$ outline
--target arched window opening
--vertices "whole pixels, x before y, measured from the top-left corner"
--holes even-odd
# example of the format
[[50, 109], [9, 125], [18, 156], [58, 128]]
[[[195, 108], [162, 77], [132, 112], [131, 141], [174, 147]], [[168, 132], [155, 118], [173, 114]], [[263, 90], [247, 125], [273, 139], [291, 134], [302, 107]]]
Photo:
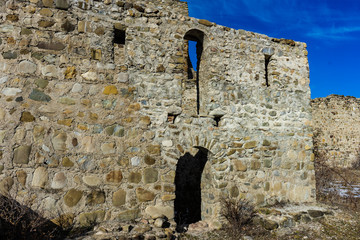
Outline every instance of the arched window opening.
[[184, 39], [188, 41], [188, 46], [187, 69], [188, 79], [194, 79], [196, 87], [196, 95], [197, 102], [196, 104], [197, 108], [196, 110], [198, 115], [200, 111], [200, 98], [199, 77], [199, 73], [201, 69], [200, 66], [201, 61], [201, 57], [203, 50], [204, 33], [202, 31], [195, 29], [191, 29], [193, 30], [190, 30], [185, 34]]
[[178, 232], [183, 232], [189, 224], [197, 222], [201, 220], [201, 179], [204, 168], [206, 163], [208, 159], [208, 150], [199, 146], [199, 150], [195, 156], [193, 156], [189, 153], [185, 153], [182, 157], [180, 157], [176, 168], [175, 183], [176, 189], [175, 193], [176, 197], [175, 199], [174, 206], [175, 220], [177, 224], [177, 228], [176, 228]]

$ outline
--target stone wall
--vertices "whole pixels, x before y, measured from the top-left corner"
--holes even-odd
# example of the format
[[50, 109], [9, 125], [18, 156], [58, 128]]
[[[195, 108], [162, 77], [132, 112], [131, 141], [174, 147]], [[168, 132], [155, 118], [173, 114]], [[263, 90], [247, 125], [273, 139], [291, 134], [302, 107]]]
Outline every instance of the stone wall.
[[311, 101], [313, 113], [314, 137], [316, 147], [322, 155], [322, 156], [330, 165], [338, 167], [352, 167], [352, 165], [360, 159], [360, 124], [359, 120], [360, 116], [360, 99], [336, 95], [331, 95], [325, 98], [318, 98]]
[[[1, 7], [0, 37], [0, 106], [1, 192], [10, 195], [51, 216], [54, 212], [73, 213], [79, 223], [85, 226], [91, 218], [99, 221], [117, 219], [121, 221], [142, 218], [154, 218], [163, 215], [174, 219], [174, 201], [176, 197], [175, 178], [181, 178], [184, 171], [177, 169], [178, 160], [186, 154], [196, 157], [199, 152], [206, 154], [207, 160], [201, 177], [201, 217], [215, 227], [219, 226], [220, 197], [247, 198], [259, 204], [271, 204], [277, 201], [314, 202], [315, 187], [312, 142], [309, 77], [306, 44], [289, 40], [272, 38], [243, 30], [235, 30], [206, 21], [187, 17], [187, 3], [176, 1], [103, 1], [30, 0], [17, 2], [9, 1]], [[188, 39], [198, 41], [202, 48], [198, 74], [188, 65]]]

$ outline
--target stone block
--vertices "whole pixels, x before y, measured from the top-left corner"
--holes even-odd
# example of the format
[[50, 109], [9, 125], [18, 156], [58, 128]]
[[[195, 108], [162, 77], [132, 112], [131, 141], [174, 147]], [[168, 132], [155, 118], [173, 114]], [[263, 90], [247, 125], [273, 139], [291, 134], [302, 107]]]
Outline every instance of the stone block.
[[105, 193], [102, 191], [95, 191], [95, 190], [88, 194], [86, 200], [86, 204], [92, 206], [92, 205], [101, 204], [105, 203]]
[[62, 132], [60, 133], [59, 133], [53, 137], [51, 141], [52, 141], [52, 144], [55, 150], [60, 151], [65, 151], [66, 149], [66, 141], [67, 137], [66, 133]]
[[82, 179], [85, 184], [89, 186], [99, 186], [102, 182], [102, 181], [99, 177], [95, 176], [83, 176], [83, 178]]
[[60, 189], [64, 188], [67, 184], [67, 178], [64, 172], [59, 172], [55, 174], [51, 184], [51, 188], [56, 189]]
[[46, 168], [42, 167], [38, 167], [35, 171], [33, 175], [32, 183], [32, 187], [35, 187], [44, 188], [48, 181], [48, 172]]
[[133, 209], [131, 210], [127, 210], [119, 213], [119, 215], [117, 217], [119, 221], [131, 221], [136, 219], [140, 217], [140, 210], [138, 209]]
[[137, 188], [136, 191], [136, 196], [140, 202], [144, 202], [151, 201], [155, 198], [155, 194], [153, 192], [146, 190], [142, 188]]
[[59, 9], [66, 10], [70, 7], [70, 3], [69, 0], [55, 0], [55, 7]]
[[235, 160], [234, 162], [234, 166], [237, 171], [239, 171], [243, 172], [247, 171], [247, 166], [240, 160]]
[[6, 196], [10, 193], [9, 192], [11, 189], [14, 183], [14, 180], [10, 177], [6, 177], [0, 181], [0, 193]]
[[103, 210], [98, 210], [98, 211], [82, 213], [80, 214], [78, 219], [81, 226], [84, 227], [88, 227], [93, 226], [93, 225], [102, 221], [104, 221], [103, 220], [105, 216], [105, 211]]
[[[33, 89], [29, 96], [29, 98], [35, 101], [46, 102], [47, 102], [51, 101], [51, 97], [49, 96], [43, 92], [37, 89]], [[43, 86], [45, 85], [40, 85]]]
[[66, 46], [63, 44], [59, 42], [52, 42], [48, 43], [44, 42], [39, 42], [37, 46], [38, 48], [43, 49], [49, 50], [60, 51], [64, 49], [65, 49]]
[[21, 61], [18, 65], [18, 69], [19, 73], [26, 74], [31, 74], [35, 73], [37, 69], [37, 65], [32, 62], [27, 60], [25, 60]]
[[114, 154], [115, 152], [115, 143], [103, 143], [101, 146], [101, 150], [103, 154]]
[[112, 171], [107, 174], [106, 177], [106, 181], [109, 183], [120, 183], [122, 181], [123, 177], [122, 172], [119, 170], [115, 170], [117, 171]]
[[26, 111], [22, 112], [22, 114], [20, 120], [22, 122], [33, 122], [35, 121], [35, 117], [29, 112]]
[[145, 169], [143, 174], [144, 176], [144, 183], [155, 183], [158, 179], [158, 171], [156, 169], [152, 168], [149, 168]]
[[21, 146], [15, 149], [14, 152], [13, 162], [17, 164], [28, 164], [29, 160], [29, 156], [31, 151], [31, 145], [27, 145], [29, 146]]
[[169, 219], [173, 219], [174, 217], [174, 210], [173, 208], [169, 206], [156, 205], [154, 206], [149, 206], [145, 209], [145, 213], [151, 217], [152, 219], [163, 218], [161, 217], [166, 217]]
[[128, 181], [131, 183], [140, 183], [140, 182], [142, 178], [142, 177], [141, 173], [136, 172], [132, 172], [129, 174]]
[[255, 141], [248, 141], [250, 142], [246, 142], [244, 145], [244, 148], [247, 149], [252, 149], [256, 147], [257, 146], [257, 142]]
[[64, 198], [64, 202], [68, 207], [72, 207], [76, 205], [80, 200], [83, 194], [83, 192], [79, 190], [74, 189], [70, 189], [65, 195]]
[[21, 170], [20, 170], [16, 172], [17, 179], [20, 184], [24, 187], [25, 187], [26, 183], [27, 173], [25, 171]]
[[126, 192], [124, 190], [120, 189], [119, 190], [113, 193], [113, 195], [112, 202], [115, 207], [119, 207], [125, 204], [126, 202]]

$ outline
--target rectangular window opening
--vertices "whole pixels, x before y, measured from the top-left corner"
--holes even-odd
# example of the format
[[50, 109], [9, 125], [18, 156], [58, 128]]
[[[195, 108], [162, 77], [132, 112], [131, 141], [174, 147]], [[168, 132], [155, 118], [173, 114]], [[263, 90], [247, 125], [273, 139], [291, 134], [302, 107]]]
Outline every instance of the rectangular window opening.
[[124, 30], [114, 29], [114, 44], [119, 44], [124, 45], [125, 43], [126, 35], [126, 31]]

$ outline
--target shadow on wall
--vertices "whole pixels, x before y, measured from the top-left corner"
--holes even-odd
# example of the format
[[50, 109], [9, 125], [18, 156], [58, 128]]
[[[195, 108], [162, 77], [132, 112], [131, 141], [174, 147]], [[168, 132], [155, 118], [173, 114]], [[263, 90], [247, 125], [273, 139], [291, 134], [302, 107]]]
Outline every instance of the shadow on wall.
[[16, 240], [27, 239], [63, 239], [69, 234], [70, 228], [64, 230], [65, 225], [61, 226], [60, 219], [58, 222], [60, 226], [57, 225], [53, 222], [43, 217], [26, 206], [19, 203], [15, 200], [0, 194], [0, 239], [12, 239]]
[[195, 156], [193, 156], [189, 153], [185, 153], [179, 160], [177, 164], [175, 179], [175, 183], [176, 189], [175, 193], [176, 195], [174, 206], [175, 216], [175, 220], [177, 224], [176, 230], [182, 233], [189, 224], [197, 222], [201, 220], [201, 178], [203, 170], [208, 158], [208, 150], [199, 146], [199, 150]]

